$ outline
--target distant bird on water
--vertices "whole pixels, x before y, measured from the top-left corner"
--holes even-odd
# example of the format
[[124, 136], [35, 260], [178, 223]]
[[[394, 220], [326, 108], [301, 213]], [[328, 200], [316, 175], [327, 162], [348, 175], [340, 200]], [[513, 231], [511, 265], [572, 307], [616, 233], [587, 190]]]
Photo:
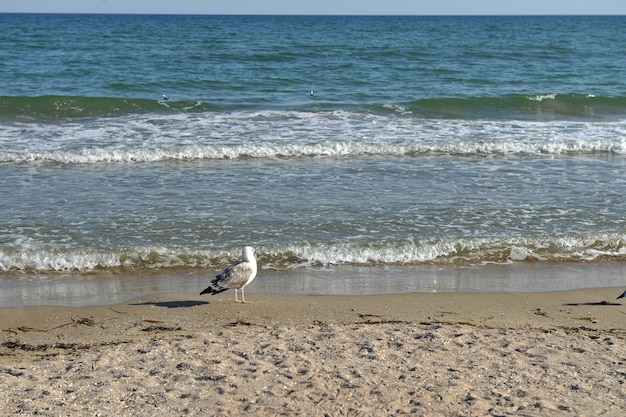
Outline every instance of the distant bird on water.
[[310, 97], [315, 97], [316, 95], [316, 94], [314, 90], [311, 90], [310, 93]]
[[212, 280], [207, 288], [202, 291], [200, 295], [208, 293], [214, 295], [233, 288], [235, 292], [235, 301], [239, 303], [238, 296], [238, 289], [241, 289], [242, 299], [241, 303], [247, 303], [245, 300], [244, 287], [250, 283], [255, 277], [257, 273], [257, 263], [254, 255], [255, 251], [252, 247], [247, 246], [242, 249], [242, 260], [230, 266]]
[[617, 299], [624, 298], [626, 297], [626, 292], [625, 290], [622, 294], [617, 297]]
[[162, 98], [165, 102], [166, 101], [170, 100], [170, 97], [164, 94], [163, 93]]

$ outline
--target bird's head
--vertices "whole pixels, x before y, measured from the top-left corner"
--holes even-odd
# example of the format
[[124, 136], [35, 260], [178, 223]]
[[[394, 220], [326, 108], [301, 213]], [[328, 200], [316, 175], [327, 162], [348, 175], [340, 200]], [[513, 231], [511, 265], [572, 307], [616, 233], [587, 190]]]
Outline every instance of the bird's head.
[[249, 261], [253, 259], [254, 259], [255, 249], [249, 246], [247, 246], [243, 248], [242, 253], [242, 260], [245, 261]]

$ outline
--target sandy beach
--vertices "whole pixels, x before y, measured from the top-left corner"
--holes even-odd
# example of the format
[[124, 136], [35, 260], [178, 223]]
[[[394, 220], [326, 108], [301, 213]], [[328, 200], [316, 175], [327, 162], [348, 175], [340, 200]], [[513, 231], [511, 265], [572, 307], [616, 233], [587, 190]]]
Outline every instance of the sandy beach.
[[530, 293], [448, 293], [363, 296], [312, 296], [247, 294], [250, 304], [235, 304], [232, 292], [206, 298], [185, 292], [149, 296], [114, 305], [76, 308], [54, 307], [0, 308], [0, 363], [0, 415], [84, 416], [179, 415], [248, 415], [375, 416], [383, 415], [464, 416], [504, 415], [511, 416], [621, 416], [626, 408], [626, 302], [614, 299], [624, 288], [605, 288], [558, 292]]
[[[0, 2], [0, 25], [3, 30], [0, 108], [0, 416], [374, 416], [626, 416], [626, 299], [615, 299], [626, 290], [626, 60], [618, 52], [626, 50], [626, 1], [621, 15], [596, 15], [602, 2], [587, 5], [595, 14], [587, 17], [568, 2], [568, 15], [518, 14], [534, 2], [507, 2], [510, 13], [475, 14], [479, 4], [453, 7], [446, 2], [410, 2], [445, 6], [449, 14], [395, 13], [394, 1], [378, 5], [383, 15], [353, 0], [350, 13], [314, 13], [330, 2], [288, 2], [308, 12], [272, 14], [257, 0], [234, 14], [192, 13], [180, 2], [151, 2], [142, 13], [126, 0], [123, 13], [86, 13], [95, 3], [108, 9], [121, 1]], [[256, 274], [245, 290], [246, 305], [237, 303], [233, 292], [199, 296], [217, 275], [241, 259], [247, 244], [255, 250]], [[67, 4], [67, 13], [38, 13], [34, 3]], [[8, 2], [33, 12], [7, 14]], [[253, 265], [230, 282], [252, 278]], [[223, 1], [219, 8], [241, 3]]]

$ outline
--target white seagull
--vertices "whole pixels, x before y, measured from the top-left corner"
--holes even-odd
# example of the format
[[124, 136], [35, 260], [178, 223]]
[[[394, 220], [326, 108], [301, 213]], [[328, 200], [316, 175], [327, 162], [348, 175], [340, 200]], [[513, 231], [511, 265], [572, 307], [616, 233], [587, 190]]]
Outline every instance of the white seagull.
[[255, 251], [252, 247], [247, 246], [242, 249], [242, 260], [230, 266], [212, 280], [207, 288], [202, 291], [200, 295], [208, 293], [214, 295], [233, 288], [235, 292], [235, 301], [239, 302], [237, 294], [238, 289], [241, 289], [242, 297], [242, 303], [247, 303], [245, 300], [244, 287], [250, 283], [255, 277], [257, 273], [257, 263], [254, 255]]
[[626, 291], [624, 291], [621, 295], [617, 297], [617, 299], [624, 298], [626, 297]]

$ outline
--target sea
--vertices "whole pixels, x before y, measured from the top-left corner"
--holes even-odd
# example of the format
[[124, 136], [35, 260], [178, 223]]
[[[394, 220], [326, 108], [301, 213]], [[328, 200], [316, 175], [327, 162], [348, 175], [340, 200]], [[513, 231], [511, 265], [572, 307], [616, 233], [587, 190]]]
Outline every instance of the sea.
[[246, 293], [335, 294], [368, 294], [421, 291], [534, 291], [626, 285], [626, 16], [252, 16], [0, 14], [0, 302], [0, 306], [42, 304], [79, 305], [113, 302], [148, 293], [175, 291], [199, 292], [216, 273], [239, 259], [243, 245], [255, 246], [260, 272]]

